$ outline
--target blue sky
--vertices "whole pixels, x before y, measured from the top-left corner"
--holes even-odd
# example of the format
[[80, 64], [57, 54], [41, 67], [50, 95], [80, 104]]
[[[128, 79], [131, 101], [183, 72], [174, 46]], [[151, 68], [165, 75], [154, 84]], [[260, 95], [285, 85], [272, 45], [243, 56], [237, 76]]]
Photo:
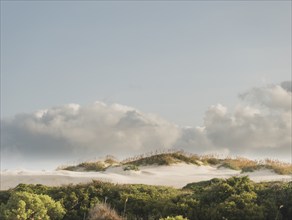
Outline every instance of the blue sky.
[[179, 148], [194, 153], [219, 153], [257, 157], [274, 157], [290, 161], [291, 127], [291, 1], [283, 1], [132, 1], [1, 1], [1, 135], [2, 167], [34, 167], [37, 162], [42, 167], [52, 166], [52, 157], [55, 161], [81, 160], [110, 153], [126, 156], [157, 149]]
[[180, 125], [196, 125], [201, 123], [201, 118], [209, 105], [220, 103], [231, 106], [237, 102], [237, 94], [250, 88], [265, 83], [276, 83], [290, 79], [291, 63], [291, 2], [244, 2], [151, 2], [134, 2], [130, 1], [116, 2], [82, 2], [4, 1], [1, 8], [2, 113], [1, 117], [11, 116], [16, 114], [68, 103], [88, 104], [96, 100], [133, 106], [144, 111], [156, 113]]

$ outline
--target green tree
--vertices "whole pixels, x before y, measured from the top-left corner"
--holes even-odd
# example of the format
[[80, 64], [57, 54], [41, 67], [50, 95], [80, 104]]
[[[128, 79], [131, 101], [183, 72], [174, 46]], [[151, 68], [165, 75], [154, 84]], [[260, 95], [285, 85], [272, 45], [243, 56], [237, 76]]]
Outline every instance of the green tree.
[[233, 220], [240, 219], [244, 220], [244, 219], [248, 220], [255, 219], [264, 219], [264, 215], [262, 207], [258, 206], [255, 202], [257, 197], [256, 193], [252, 192], [244, 192], [240, 194], [235, 194], [231, 196], [223, 202], [219, 204], [216, 208], [216, 214], [215, 219], [228, 219]]
[[47, 220], [54, 219], [58, 220], [63, 218], [65, 211], [60, 202], [55, 202], [52, 198], [47, 195], [40, 195], [27, 192], [16, 192], [12, 193], [9, 199], [6, 204], [1, 204], [0, 213], [0, 219], [17, 219], [21, 220], [32, 219], [38, 219]]

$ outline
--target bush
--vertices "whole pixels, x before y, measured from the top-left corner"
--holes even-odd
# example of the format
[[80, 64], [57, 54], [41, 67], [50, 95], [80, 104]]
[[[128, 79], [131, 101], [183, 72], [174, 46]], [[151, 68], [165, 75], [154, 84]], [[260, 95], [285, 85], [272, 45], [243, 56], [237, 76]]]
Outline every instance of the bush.
[[125, 164], [131, 164], [139, 166], [140, 165], [169, 165], [182, 162], [195, 164], [198, 165], [200, 164], [198, 163], [199, 157], [196, 155], [188, 155], [182, 152], [175, 152], [173, 153], [167, 153], [152, 155], [147, 157], [143, 157], [126, 162]]
[[213, 165], [217, 165], [221, 162], [220, 159], [216, 158], [209, 158], [205, 160], [207, 161], [206, 162], [209, 164]]
[[131, 164], [126, 166], [122, 169], [125, 171], [131, 171], [129, 170], [139, 171], [139, 167], [135, 165]]
[[243, 173], [248, 172], [252, 172], [260, 169], [264, 167], [265, 166], [259, 165], [255, 165], [257, 166], [249, 166], [243, 167], [241, 172]]
[[98, 204], [94, 206], [94, 207], [90, 209], [89, 214], [88, 220], [122, 220], [122, 218], [118, 216], [118, 215], [115, 210], [111, 209], [108, 204], [103, 203], [102, 204]]
[[63, 170], [76, 171], [105, 171], [106, 167], [104, 163], [99, 161], [95, 162], [84, 162], [76, 166], [70, 166], [63, 168]]

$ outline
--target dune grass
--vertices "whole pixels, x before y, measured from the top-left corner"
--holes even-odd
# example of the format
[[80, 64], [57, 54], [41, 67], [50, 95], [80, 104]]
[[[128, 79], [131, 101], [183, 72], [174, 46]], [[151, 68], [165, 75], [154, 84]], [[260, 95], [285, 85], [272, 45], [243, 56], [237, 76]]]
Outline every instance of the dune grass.
[[111, 155], [107, 155], [104, 161], [106, 164], [111, 165], [119, 164], [120, 163], [115, 157]]
[[288, 163], [286, 163], [276, 160], [266, 159], [265, 162], [265, 168], [273, 170], [276, 173], [283, 175], [287, 175], [292, 174], [292, 164]]
[[107, 156], [104, 161], [84, 162], [76, 166], [68, 166], [62, 169], [73, 171], [105, 171], [108, 167], [113, 166], [123, 166], [124, 171], [130, 170], [139, 171], [139, 166], [156, 165], [160, 166], [163, 165], [170, 165], [178, 163], [184, 163], [198, 165], [208, 165], [215, 166], [219, 168], [223, 167], [235, 170], [240, 170], [242, 173], [247, 172], [253, 172], [262, 169], [268, 169], [273, 171], [278, 174], [285, 175], [292, 174], [292, 164], [270, 159], [262, 160], [252, 160], [245, 158], [241, 157], [237, 157], [233, 158], [232, 157], [220, 158], [216, 155], [207, 155], [199, 156], [195, 154], [187, 153], [183, 151], [176, 151], [158, 152], [157, 151], [146, 154], [139, 155], [134, 157], [125, 159], [121, 162], [117, 161], [113, 156]]
[[76, 171], [106, 171], [104, 170], [108, 167], [106, 166], [105, 165], [105, 164], [99, 161], [95, 162], [84, 162], [80, 164], [79, 164], [76, 166], [70, 166], [63, 168], [63, 170]]
[[188, 164], [194, 164], [199, 165], [199, 157], [196, 155], [191, 154], [187, 155], [187, 154], [181, 151], [176, 151], [178, 152], [166, 153], [156, 154], [149, 156], [142, 156], [136, 159], [135, 158], [126, 160], [125, 159], [124, 164], [130, 164], [138, 166], [153, 165], [170, 165], [182, 162], [184, 162]]
[[223, 167], [235, 170], [240, 170], [243, 172], [241, 173], [247, 172], [251, 172], [262, 169], [268, 169], [273, 171], [278, 174], [285, 175], [287, 175], [292, 174], [292, 164], [270, 159], [262, 160], [251, 160], [246, 158], [240, 157], [232, 158], [228, 157], [224, 159], [212, 158], [205, 159], [209, 164], [214, 165], [218, 165], [218, 168]]
[[241, 170], [246, 169], [252, 171], [252, 170], [256, 170], [260, 167], [258, 167], [258, 163], [255, 161], [240, 157], [238, 157], [234, 159], [230, 158], [225, 158], [219, 166], [220, 167], [224, 167], [236, 170]]

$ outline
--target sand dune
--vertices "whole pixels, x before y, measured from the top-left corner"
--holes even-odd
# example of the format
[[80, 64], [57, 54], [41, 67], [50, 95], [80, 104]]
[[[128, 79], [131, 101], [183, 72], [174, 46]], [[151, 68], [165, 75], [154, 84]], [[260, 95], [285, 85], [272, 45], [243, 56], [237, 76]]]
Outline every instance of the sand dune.
[[69, 184], [87, 183], [93, 180], [100, 180], [115, 183], [128, 184], [140, 184], [159, 185], [172, 186], [178, 188], [180, 188], [191, 182], [197, 182], [214, 178], [228, 178], [232, 176], [243, 176], [248, 175], [252, 180], [257, 182], [264, 181], [292, 181], [292, 176], [286, 175], [280, 175], [266, 169], [248, 173], [241, 174], [240, 171], [233, 170], [225, 168], [219, 168], [212, 166], [199, 166], [191, 164], [180, 163], [169, 166], [143, 166], [139, 167], [139, 171], [124, 171], [122, 167], [112, 167], [103, 172], [76, 172], [60, 170], [56, 171], [33, 171], [25, 170], [1, 171], [1, 181], [0, 189], [4, 190], [15, 187], [20, 183], [31, 184], [41, 184], [49, 186], [59, 186]]

